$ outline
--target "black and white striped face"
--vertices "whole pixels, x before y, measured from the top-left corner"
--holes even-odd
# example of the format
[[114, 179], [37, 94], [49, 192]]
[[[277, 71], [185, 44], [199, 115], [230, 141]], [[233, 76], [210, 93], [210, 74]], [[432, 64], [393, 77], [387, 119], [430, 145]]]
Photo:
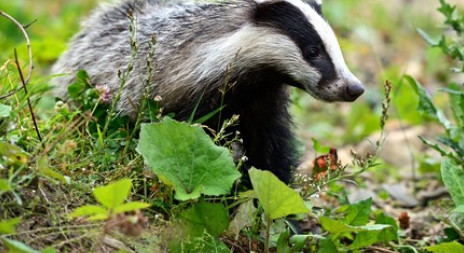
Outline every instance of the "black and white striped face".
[[270, 28], [286, 37], [290, 43], [276, 42], [288, 47], [286, 55], [281, 55], [281, 59], [292, 58], [292, 60], [287, 60], [285, 66], [278, 70], [289, 76], [290, 84], [305, 90], [316, 98], [327, 101], [355, 101], [364, 91], [361, 82], [350, 72], [345, 63], [340, 47], [333, 31], [321, 14], [321, 1], [314, 1], [304, 2], [300, 0], [256, 0], [257, 4], [254, 16], [255, 23], [261, 27]]

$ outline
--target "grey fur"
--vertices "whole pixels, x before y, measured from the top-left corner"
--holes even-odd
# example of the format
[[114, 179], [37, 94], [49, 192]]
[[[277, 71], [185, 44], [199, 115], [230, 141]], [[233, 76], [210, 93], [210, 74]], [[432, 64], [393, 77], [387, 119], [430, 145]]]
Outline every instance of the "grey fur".
[[[186, 120], [201, 98], [196, 116], [201, 116], [218, 108], [221, 101], [221, 87], [229, 81], [224, 103], [228, 106], [221, 111], [222, 119], [214, 118], [205, 123], [215, 129], [222, 120], [236, 114], [240, 115], [240, 125], [230, 131], [240, 130], [243, 141], [243, 145], [251, 166], [271, 171], [287, 184], [290, 180], [290, 171], [298, 164], [291, 129], [291, 117], [287, 110], [289, 102], [288, 84], [301, 88], [317, 98], [327, 101], [353, 101], [363, 92], [361, 84], [347, 68], [335, 35], [328, 24], [319, 14], [317, 9], [299, 0], [232, 0], [228, 2], [202, 3], [169, 2], [156, 0], [127, 0], [114, 5], [105, 5], [95, 11], [83, 25], [82, 31], [73, 38], [68, 49], [53, 67], [53, 73], [69, 73], [54, 79], [57, 95], [65, 99], [68, 85], [72, 83], [77, 70], [84, 69], [90, 74], [92, 84], [108, 86], [112, 95], [119, 87], [118, 71], [125, 72], [131, 59], [130, 34], [128, 12], [132, 12], [137, 22], [136, 40], [139, 47], [133, 70], [126, 82], [118, 106], [119, 111], [130, 116], [136, 115], [138, 102], [143, 93], [147, 67], [146, 61], [152, 36], [156, 37], [154, 60], [156, 67], [150, 78], [150, 97], [161, 96], [164, 112], [174, 112], [177, 119]], [[324, 57], [308, 58], [300, 41], [317, 37], [321, 39], [313, 40], [310, 48], [324, 48]], [[306, 26], [300, 29], [303, 22]], [[303, 28], [306, 33], [300, 33]]]

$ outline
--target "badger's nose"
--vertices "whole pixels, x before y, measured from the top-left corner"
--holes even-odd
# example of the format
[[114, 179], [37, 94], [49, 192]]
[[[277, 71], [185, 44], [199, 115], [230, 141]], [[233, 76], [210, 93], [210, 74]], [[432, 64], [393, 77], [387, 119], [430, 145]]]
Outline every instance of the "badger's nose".
[[360, 96], [364, 93], [364, 89], [362, 85], [359, 81], [355, 81], [357, 82], [351, 82], [349, 83], [345, 86], [344, 95], [346, 101], [350, 102], [354, 101]]

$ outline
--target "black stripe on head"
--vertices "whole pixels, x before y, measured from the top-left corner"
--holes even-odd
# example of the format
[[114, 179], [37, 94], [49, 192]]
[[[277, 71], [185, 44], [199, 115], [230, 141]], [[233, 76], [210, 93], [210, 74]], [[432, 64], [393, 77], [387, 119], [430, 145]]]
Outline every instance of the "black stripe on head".
[[295, 42], [300, 49], [304, 58], [307, 62], [321, 73], [322, 77], [319, 84], [325, 84], [337, 78], [335, 68], [329, 55], [326, 50], [322, 40], [312, 25], [298, 8], [288, 2], [282, 1], [277, 1], [275, 2], [265, 2], [257, 5], [254, 14], [254, 19], [257, 25], [262, 26], [275, 28], [279, 32], [288, 36]]
[[322, 11], [322, 4], [321, 6], [320, 2], [316, 1], [306, 1], [306, 3], [310, 5], [320, 16], [323, 16]]

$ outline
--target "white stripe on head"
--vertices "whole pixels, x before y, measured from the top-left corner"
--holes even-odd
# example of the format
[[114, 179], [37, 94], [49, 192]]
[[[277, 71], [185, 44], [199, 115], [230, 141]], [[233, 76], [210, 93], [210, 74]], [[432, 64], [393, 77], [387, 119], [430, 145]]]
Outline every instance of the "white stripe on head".
[[[350, 79], [355, 78], [346, 65], [337, 39], [332, 29], [328, 23], [309, 5], [300, 0], [284, 0], [293, 5], [299, 9], [306, 17], [321, 38], [326, 50], [330, 57], [334, 65], [336, 71], [340, 78], [348, 78]], [[322, 4], [322, 1], [318, 1], [317, 0], [318, 4]]]

